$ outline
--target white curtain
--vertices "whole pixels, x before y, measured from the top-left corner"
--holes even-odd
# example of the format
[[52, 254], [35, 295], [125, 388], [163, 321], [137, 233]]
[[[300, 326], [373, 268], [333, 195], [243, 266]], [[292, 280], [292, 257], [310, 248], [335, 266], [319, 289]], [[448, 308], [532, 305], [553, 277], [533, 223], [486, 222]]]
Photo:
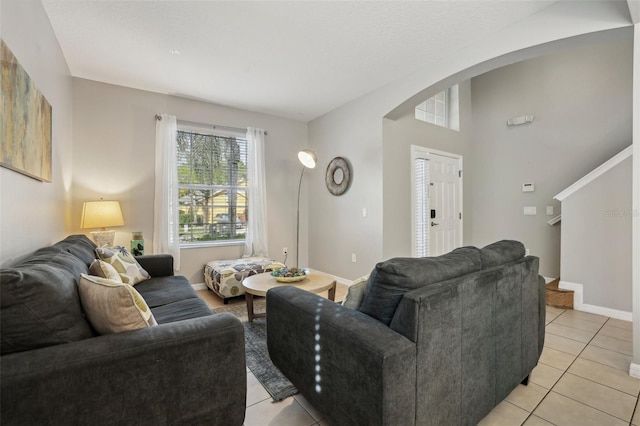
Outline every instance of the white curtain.
[[266, 257], [268, 252], [267, 229], [267, 207], [266, 184], [264, 159], [265, 145], [265, 133], [263, 129], [252, 128], [250, 126], [247, 130], [248, 154], [248, 212], [247, 227], [244, 253], [244, 257], [255, 256], [259, 256]]
[[177, 122], [175, 116], [163, 114], [156, 120], [155, 173], [154, 225], [153, 242], [153, 253], [164, 253], [171, 254], [174, 259], [174, 268], [177, 272], [180, 267], [180, 257], [178, 189], [177, 162], [176, 146], [177, 140]]

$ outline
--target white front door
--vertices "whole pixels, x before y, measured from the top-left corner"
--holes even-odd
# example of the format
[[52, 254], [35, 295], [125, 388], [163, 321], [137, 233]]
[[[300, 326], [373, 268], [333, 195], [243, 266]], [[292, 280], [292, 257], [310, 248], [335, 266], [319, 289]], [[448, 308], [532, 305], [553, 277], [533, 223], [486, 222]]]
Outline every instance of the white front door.
[[460, 159], [432, 153], [430, 157], [430, 179], [429, 186], [430, 190], [429, 203], [430, 215], [429, 230], [430, 234], [429, 241], [429, 256], [436, 256], [447, 253], [456, 248], [461, 246], [461, 235], [462, 231], [461, 224], [461, 199], [460, 195], [461, 181]]
[[417, 257], [430, 256], [437, 256], [448, 252], [462, 245], [462, 157], [457, 155], [429, 149], [417, 146], [412, 146], [412, 254]]

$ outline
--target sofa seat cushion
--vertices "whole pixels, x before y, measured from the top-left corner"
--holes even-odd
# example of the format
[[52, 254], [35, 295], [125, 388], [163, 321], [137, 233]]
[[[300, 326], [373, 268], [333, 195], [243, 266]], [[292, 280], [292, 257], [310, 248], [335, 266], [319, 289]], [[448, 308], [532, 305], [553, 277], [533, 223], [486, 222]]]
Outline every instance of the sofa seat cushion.
[[204, 301], [198, 297], [188, 299], [180, 300], [167, 304], [150, 308], [158, 324], [164, 324], [189, 319], [207, 316], [214, 315]]
[[366, 287], [363, 301], [358, 310], [389, 325], [404, 294], [408, 291], [428, 285], [450, 279], [481, 270], [482, 265], [479, 250], [473, 247], [463, 247], [438, 257], [414, 258], [394, 258], [377, 264], [370, 276]]
[[487, 269], [508, 263], [521, 258], [525, 256], [525, 248], [522, 242], [510, 240], [502, 240], [486, 246], [480, 250], [480, 254], [482, 262], [482, 268]]
[[1, 351], [2, 355], [86, 339], [96, 335], [83, 314], [76, 284], [81, 274], [89, 271], [84, 261], [70, 253], [55, 247], [47, 247], [38, 251], [14, 267], [0, 270], [1, 289], [0, 298]]
[[138, 283], [135, 287], [145, 300], [148, 305], [152, 308], [172, 303], [181, 300], [198, 298], [197, 294], [187, 279], [183, 276], [167, 276], [165, 277], [158, 277]]

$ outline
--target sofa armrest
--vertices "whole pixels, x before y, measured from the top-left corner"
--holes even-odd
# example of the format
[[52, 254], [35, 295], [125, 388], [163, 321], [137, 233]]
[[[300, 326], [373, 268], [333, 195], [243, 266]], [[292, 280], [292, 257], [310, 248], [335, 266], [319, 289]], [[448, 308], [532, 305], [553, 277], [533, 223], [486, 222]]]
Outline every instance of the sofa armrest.
[[173, 256], [168, 254], [155, 254], [153, 255], [148, 255], [136, 256], [136, 259], [142, 267], [144, 269], [149, 273], [151, 277], [157, 277], [170, 276], [174, 275]]
[[267, 291], [267, 341], [270, 356], [274, 363], [310, 402], [316, 408], [339, 425], [414, 424], [415, 402], [415, 379], [416, 357], [414, 344], [382, 323], [360, 312], [343, 306], [312, 293], [290, 286], [284, 286]]
[[54, 425], [77, 424], [107, 425], [120, 424], [206, 424], [243, 425], [246, 396], [246, 375], [244, 329], [240, 321], [231, 314], [220, 314], [171, 323], [134, 331], [101, 336], [71, 343], [3, 356], [1, 360], [1, 416], [3, 425], [20, 424], [47, 424]]

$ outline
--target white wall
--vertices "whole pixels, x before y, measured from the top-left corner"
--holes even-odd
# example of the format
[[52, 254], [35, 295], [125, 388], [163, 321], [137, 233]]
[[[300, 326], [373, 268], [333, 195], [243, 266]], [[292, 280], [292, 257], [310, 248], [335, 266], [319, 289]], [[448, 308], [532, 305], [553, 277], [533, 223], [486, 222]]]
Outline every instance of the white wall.
[[[474, 244], [484, 245], [503, 238], [521, 240], [532, 254], [540, 257], [540, 271], [543, 276], [565, 278], [560, 268], [560, 226], [549, 226], [546, 222], [560, 212], [560, 203], [552, 197], [632, 143], [632, 63], [633, 41], [629, 38], [621, 41], [593, 44], [518, 63], [495, 70], [472, 79], [473, 131], [473, 174], [465, 174], [474, 181], [473, 216]], [[529, 114], [536, 116], [533, 123], [515, 127], [506, 127], [506, 119]], [[536, 191], [532, 193], [521, 193], [521, 183], [534, 182]], [[523, 216], [523, 206], [536, 206], [537, 216]], [[554, 216], [545, 215], [546, 206], [554, 206]]]
[[[295, 256], [295, 222], [298, 167], [297, 151], [307, 146], [307, 125], [304, 123], [202, 102], [74, 78], [73, 112], [74, 116], [73, 136], [74, 140], [72, 226], [73, 231], [84, 232], [79, 227], [83, 201], [101, 198], [120, 200], [126, 225], [116, 229], [115, 243], [129, 247], [132, 231], [142, 231], [145, 238], [145, 253], [150, 253], [153, 233], [155, 114], [166, 113], [175, 115], [178, 119], [237, 127], [259, 127], [267, 130], [266, 147], [266, 166], [268, 201], [269, 256], [282, 261], [281, 247], [289, 247], [289, 256]], [[193, 283], [203, 283], [203, 266], [209, 260], [241, 257], [243, 246], [214, 247], [183, 249], [181, 253], [181, 272]], [[301, 213], [306, 217], [306, 209]]]
[[0, 168], [0, 267], [8, 266], [38, 248], [57, 241], [65, 236], [70, 227], [70, 212], [68, 208], [72, 176], [72, 86], [69, 70], [40, 0], [0, 0], [0, 36], [5, 42], [52, 107], [52, 183], [44, 183], [4, 168]]
[[562, 282], [582, 285], [583, 303], [596, 306], [631, 313], [632, 307], [631, 265], [632, 175], [632, 158], [630, 157], [562, 201], [562, 258], [561, 262]]

